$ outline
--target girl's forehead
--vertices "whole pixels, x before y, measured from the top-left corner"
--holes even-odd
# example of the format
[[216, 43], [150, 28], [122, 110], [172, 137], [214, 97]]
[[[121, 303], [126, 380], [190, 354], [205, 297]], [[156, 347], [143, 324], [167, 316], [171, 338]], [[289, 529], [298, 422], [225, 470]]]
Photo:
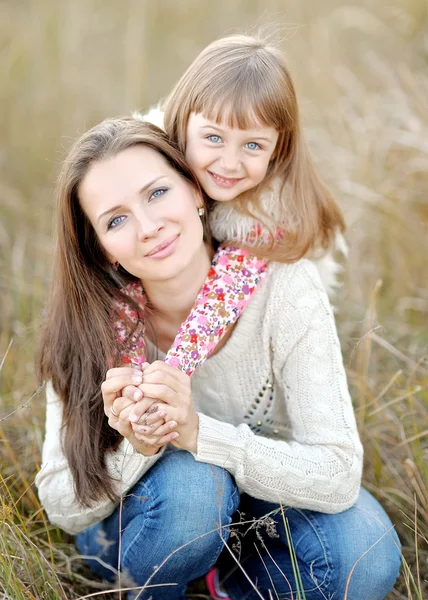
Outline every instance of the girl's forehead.
[[189, 121], [193, 122], [197, 126], [201, 127], [208, 126], [215, 126], [226, 131], [231, 129], [251, 133], [256, 133], [262, 131], [271, 130], [275, 131], [275, 129], [272, 125], [262, 122], [253, 112], [253, 114], [249, 111], [244, 123], [240, 121], [234, 116], [233, 111], [224, 111], [215, 111], [196, 113], [191, 113]]

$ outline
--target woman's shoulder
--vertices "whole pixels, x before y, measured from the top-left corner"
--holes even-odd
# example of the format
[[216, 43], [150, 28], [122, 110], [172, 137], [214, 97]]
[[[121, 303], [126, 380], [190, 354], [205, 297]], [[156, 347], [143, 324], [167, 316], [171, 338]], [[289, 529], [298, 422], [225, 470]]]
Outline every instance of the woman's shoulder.
[[316, 292], [326, 294], [320, 275], [319, 271], [315, 263], [306, 257], [292, 263], [283, 263], [272, 261], [269, 263], [266, 275], [267, 280], [273, 291], [291, 296], [305, 292]]

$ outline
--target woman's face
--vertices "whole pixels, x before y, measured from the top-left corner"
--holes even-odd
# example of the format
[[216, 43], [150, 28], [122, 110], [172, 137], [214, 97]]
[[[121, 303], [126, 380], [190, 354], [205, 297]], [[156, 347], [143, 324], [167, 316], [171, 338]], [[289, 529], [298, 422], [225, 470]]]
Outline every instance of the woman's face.
[[165, 281], [173, 278], [194, 264], [196, 257], [205, 251], [203, 240], [203, 227], [197, 210], [203, 203], [195, 189], [172, 168], [161, 155], [151, 148], [141, 145], [137, 145], [122, 151], [112, 158], [93, 163], [79, 186], [78, 193], [82, 208], [92, 224], [100, 242], [112, 264], [116, 261], [130, 273], [144, 281]]

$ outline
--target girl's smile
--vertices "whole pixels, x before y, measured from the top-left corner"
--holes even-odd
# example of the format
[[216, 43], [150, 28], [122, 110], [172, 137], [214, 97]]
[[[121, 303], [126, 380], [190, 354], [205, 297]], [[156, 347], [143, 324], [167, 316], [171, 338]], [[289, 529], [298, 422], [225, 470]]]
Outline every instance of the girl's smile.
[[212, 172], [208, 170], [208, 173], [212, 178], [215, 184], [223, 188], [229, 188], [233, 187], [243, 179], [244, 178], [229, 178], [213, 173]]

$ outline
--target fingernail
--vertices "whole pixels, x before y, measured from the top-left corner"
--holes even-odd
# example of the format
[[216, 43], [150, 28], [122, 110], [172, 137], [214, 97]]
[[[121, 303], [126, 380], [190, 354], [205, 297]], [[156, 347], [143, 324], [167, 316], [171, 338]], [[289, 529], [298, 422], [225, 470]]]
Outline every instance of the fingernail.
[[132, 414], [131, 414], [129, 418], [130, 421], [134, 423], [138, 422], [139, 420], [139, 419], [138, 415]]
[[133, 374], [132, 378], [132, 382], [138, 384], [142, 383], [143, 379], [143, 378], [142, 374]]
[[134, 400], [139, 400], [142, 396], [142, 395], [141, 391], [136, 391], [133, 396]]
[[172, 434], [171, 437], [172, 440], [177, 439], [179, 437], [179, 433], [176, 432]]
[[166, 416], [166, 412], [164, 411], [160, 411], [158, 414], [159, 418], [162, 418]]
[[170, 429], [174, 429], [177, 425], [178, 424], [174, 421], [171, 421], [169, 424]]

